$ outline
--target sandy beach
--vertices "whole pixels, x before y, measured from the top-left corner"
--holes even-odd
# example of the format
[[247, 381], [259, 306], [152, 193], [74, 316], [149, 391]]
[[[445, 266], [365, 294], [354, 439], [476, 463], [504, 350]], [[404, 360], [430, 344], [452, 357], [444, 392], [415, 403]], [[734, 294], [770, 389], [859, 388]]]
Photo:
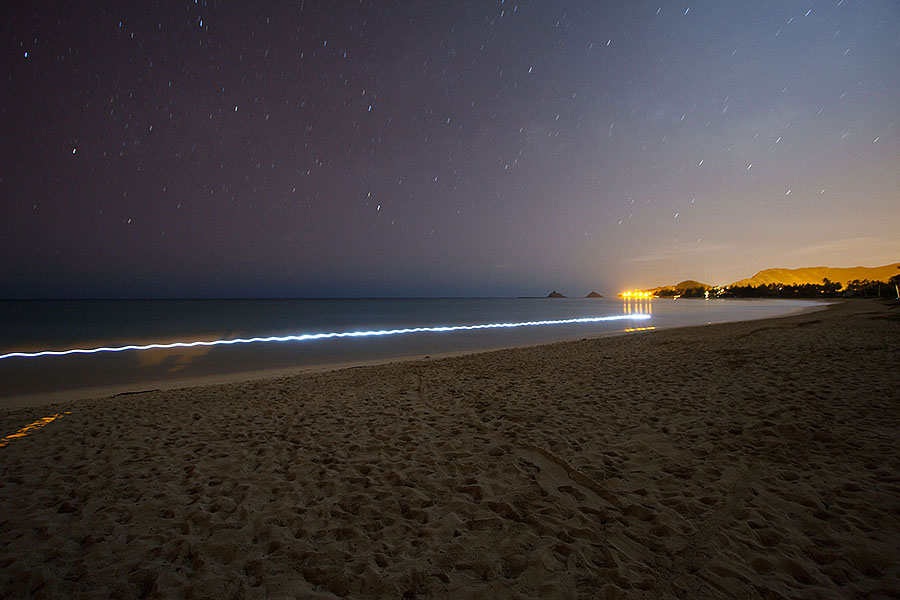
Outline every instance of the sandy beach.
[[900, 598], [900, 305], [854, 300], [818, 312], [777, 319], [671, 330], [253, 381], [0, 410], [0, 438], [34, 426], [0, 448], [0, 598]]

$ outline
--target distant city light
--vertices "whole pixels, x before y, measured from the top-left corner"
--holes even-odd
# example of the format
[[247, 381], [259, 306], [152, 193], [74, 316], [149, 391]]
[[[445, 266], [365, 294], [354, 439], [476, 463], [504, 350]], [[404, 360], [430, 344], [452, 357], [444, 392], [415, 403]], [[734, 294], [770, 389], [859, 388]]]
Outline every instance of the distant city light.
[[278, 336], [224, 339], [205, 341], [158, 343], [110, 347], [80, 348], [61, 350], [49, 350], [34, 352], [13, 352], [0, 354], [0, 359], [15, 358], [33, 358], [45, 356], [62, 356], [74, 354], [91, 354], [109, 352], [121, 352], [131, 350], [169, 349], [270, 342], [297, 342], [336, 338], [351, 338], [384, 336], [417, 333], [465, 331], [485, 329], [510, 328], [602, 322], [629, 319], [634, 320], [649, 319], [652, 315], [638, 313], [634, 314], [550, 320], [447, 326], [434, 326], [381, 330], [318, 333]]

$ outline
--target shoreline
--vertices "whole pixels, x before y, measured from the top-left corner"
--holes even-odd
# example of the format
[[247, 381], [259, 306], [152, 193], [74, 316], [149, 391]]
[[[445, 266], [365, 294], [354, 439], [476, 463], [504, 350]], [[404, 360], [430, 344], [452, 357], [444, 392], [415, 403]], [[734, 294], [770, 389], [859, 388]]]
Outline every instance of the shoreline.
[[900, 427], [900, 307], [874, 301], [851, 301], [814, 313], [545, 345], [136, 395], [0, 410], [0, 430], [5, 436], [55, 411], [64, 415], [1, 448], [0, 597], [135, 597], [486, 598], [798, 598], [895, 597], [900, 587], [900, 450], [896, 442]]
[[[585, 339], [599, 339], [632, 335], [645, 332], [626, 332], [620, 331], [591, 337], [577, 336], [566, 340], [509, 346], [501, 345], [472, 351], [468, 350], [437, 352], [425, 355], [417, 354], [378, 359], [338, 361], [321, 364], [282, 368], [260, 369], [208, 375], [194, 375], [182, 378], [177, 377], [161, 380], [150, 380], [136, 383], [101, 385], [0, 397], [0, 409], [26, 407], [45, 406], [64, 402], [113, 397], [159, 391], [178, 390], [187, 388], [223, 385], [362, 367], [368, 367], [422, 360], [438, 360], [482, 353], [544, 346], [577, 341]], [[728, 323], [735, 323], [783, 318], [825, 310], [829, 307], [843, 302], [827, 298], [817, 305], [800, 307], [785, 315], [774, 317], [752, 318]], [[653, 327], [653, 331], [706, 327], [710, 324], [667, 327]]]

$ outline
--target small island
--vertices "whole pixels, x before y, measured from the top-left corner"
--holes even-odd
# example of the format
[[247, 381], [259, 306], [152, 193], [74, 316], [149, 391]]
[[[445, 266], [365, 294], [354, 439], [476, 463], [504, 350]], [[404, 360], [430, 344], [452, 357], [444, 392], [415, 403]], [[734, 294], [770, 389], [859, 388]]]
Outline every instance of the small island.
[[549, 298], [567, 298], [564, 295], [554, 290], [546, 297]]

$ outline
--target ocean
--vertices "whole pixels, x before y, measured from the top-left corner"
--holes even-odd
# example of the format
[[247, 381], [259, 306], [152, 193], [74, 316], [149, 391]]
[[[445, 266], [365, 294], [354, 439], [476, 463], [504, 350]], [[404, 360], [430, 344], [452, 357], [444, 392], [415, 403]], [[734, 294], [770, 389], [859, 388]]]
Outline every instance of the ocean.
[[264, 371], [286, 371], [494, 349], [621, 334], [638, 334], [651, 328], [666, 328], [765, 318], [808, 310], [817, 302], [789, 300], [652, 300], [524, 298], [452, 298], [444, 299], [300, 299], [0, 301], [0, 354], [230, 339], [442, 327], [617, 317], [597, 322], [418, 332], [389, 335], [344, 337], [193, 347], [31, 357], [0, 358], [0, 398], [101, 388], [113, 391], [133, 391], [208, 377], [238, 378], [241, 373]]

